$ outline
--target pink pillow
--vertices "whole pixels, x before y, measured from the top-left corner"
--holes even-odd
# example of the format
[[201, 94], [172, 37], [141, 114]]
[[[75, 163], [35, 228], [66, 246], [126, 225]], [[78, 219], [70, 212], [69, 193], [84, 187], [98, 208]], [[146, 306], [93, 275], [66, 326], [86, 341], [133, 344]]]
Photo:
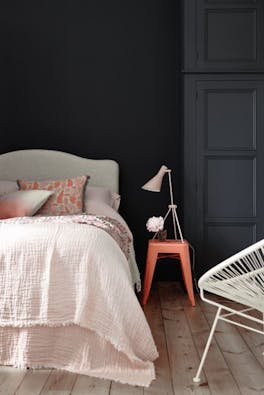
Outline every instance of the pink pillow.
[[62, 180], [48, 180], [40, 181], [18, 180], [18, 183], [22, 191], [23, 190], [28, 190], [37, 189], [53, 191], [54, 194], [39, 211], [38, 214], [45, 215], [50, 215], [54, 216], [72, 214], [81, 214], [84, 210], [84, 204], [83, 200], [86, 184], [88, 180], [89, 176], [81, 176]]
[[35, 190], [33, 191], [18, 191], [9, 193], [4, 195], [0, 197], [0, 218], [5, 219], [15, 217], [27, 216], [31, 216], [35, 214], [38, 210], [49, 198], [54, 192], [49, 191], [39, 190]]

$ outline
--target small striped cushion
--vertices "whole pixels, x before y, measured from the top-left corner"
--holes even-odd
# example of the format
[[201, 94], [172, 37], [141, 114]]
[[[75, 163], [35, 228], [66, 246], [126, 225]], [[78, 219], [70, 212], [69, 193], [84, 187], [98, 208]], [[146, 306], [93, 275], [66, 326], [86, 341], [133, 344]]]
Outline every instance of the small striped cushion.
[[53, 193], [51, 191], [41, 190], [29, 190], [27, 191], [17, 191], [5, 194], [0, 197], [0, 219], [4, 219], [16, 217], [33, 216], [39, 209], [50, 197]]

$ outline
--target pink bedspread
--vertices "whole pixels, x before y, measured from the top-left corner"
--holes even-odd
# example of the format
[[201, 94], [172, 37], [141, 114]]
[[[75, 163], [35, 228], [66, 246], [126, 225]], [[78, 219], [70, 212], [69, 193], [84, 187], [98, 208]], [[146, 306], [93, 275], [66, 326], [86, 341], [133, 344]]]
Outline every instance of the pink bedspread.
[[[129, 245], [129, 236], [115, 224], [107, 219], [101, 221], [91, 216], [73, 216], [59, 219], [53, 217], [43, 220], [39, 217], [0, 221], [0, 363], [21, 366], [41, 366], [54, 367], [85, 374], [111, 379], [130, 384], [148, 386], [155, 376], [153, 363], [158, 354], [148, 325], [143, 312], [134, 293], [130, 270], [125, 251]], [[113, 228], [110, 236], [109, 226]]]

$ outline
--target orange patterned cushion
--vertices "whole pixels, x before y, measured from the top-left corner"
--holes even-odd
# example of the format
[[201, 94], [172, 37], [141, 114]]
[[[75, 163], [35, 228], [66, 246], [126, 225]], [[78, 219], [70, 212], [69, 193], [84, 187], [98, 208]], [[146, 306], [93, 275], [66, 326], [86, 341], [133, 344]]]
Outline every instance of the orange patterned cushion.
[[89, 176], [81, 176], [62, 180], [48, 180], [40, 181], [18, 180], [18, 184], [22, 190], [32, 190], [37, 189], [53, 191], [55, 193], [49, 199], [41, 208], [38, 212], [38, 214], [45, 215], [51, 215], [56, 216], [56, 215], [79, 214], [84, 211], [83, 202], [84, 192]]

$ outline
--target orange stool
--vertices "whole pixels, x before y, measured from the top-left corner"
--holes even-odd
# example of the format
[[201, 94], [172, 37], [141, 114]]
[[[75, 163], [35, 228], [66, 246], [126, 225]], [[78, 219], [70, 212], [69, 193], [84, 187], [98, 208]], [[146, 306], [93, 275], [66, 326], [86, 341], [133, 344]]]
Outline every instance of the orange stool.
[[175, 240], [168, 240], [161, 241], [157, 239], [149, 240], [148, 247], [145, 273], [142, 304], [143, 303], [144, 306], [147, 302], [151, 286], [155, 268], [157, 259], [168, 257], [176, 257], [180, 260], [183, 277], [188, 296], [192, 306], [195, 306], [195, 302], [193, 288], [192, 276], [190, 260], [189, 249], [189, 245], [187, 241]]

